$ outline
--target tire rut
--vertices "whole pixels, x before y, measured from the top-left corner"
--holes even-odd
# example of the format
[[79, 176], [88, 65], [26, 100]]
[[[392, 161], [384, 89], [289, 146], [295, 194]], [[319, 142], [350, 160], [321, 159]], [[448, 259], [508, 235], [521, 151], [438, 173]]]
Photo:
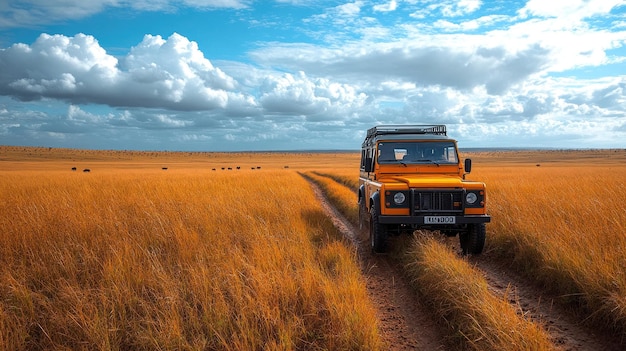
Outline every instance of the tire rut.
[[397, 351], [410, 350], [450, 350], [450, 345], [445, 345], [445, 337], [436, 321], [424, 305], [419, 303], [419, 299], [403, 275], [401, 267], [393, 263], [389, 257], [371, 255], [367, 240], [364, 240], [362, 233], [357, 229], [326, 199], [318, 185], [305, 176], [323, 208], [332, 220], [336, 228], [353, 244], [360, 262], [361, 269], [366, 280], [366, 286], [369, 296], [377, 310], [380, 332], [385, 345], [385, 350]]
[[618, 351], [626, 349], [626, 345], [616, 336], [604, 331], [586, 325], [577, 317], [558, 303], [558, 296], [547, 293], [535, 285], [529, 282], [504, 264], [498, 262], [487, 253], [480, 256], [472, 257], [468, 260], [483, 272], [491, 290], [498, 296], [503, 296], [508, 293], [509, 302], [517, 307], [521, 313], [543, 326], [550, 336], [552, 341], [560, 350], [569, 351]]

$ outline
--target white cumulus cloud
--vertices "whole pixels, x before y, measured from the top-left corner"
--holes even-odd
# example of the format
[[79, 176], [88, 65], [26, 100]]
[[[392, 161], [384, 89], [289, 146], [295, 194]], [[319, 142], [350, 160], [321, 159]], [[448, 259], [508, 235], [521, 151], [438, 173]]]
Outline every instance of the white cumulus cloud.
[[73, 103], [97, 103], [111, 106], [161, 108], [176, 110], [198, 110], [227, 109], [232, 102], [249, 104], [250, 100], [234, 90], [237, 84], [234, 79], [212, 65], [198, 48], [197, 44], [176, 33], [165, 39], [159, 36], [146, 35], [141, 43], [131, 49], [129, 54], [118, 59], [108, 54], [91, 35], [78, 34], [73, 37], [42, 34], [32, 45], [16, 44], [6, 49], [0, 49], [0, 71], [7, 73], [0, 76], [0, 94], [11, 96], [24, 101], [46, 98], [58, 98]]
[[351, 109], [358, 109], [363, 106], [367, 98], [366, 94], [357, 92], [354, 87], [344, 84], [334, 83], [327, 79], [309, 79], [303, 71], [295, 75], [289, 74], [284, 74], [280, 76], [269, 76], [262, 85], [261, 90], [260, 102], [267, 114], [303, 115], [316, 115], [325, 114], [329, 116], [341, 116], [341, 113]]

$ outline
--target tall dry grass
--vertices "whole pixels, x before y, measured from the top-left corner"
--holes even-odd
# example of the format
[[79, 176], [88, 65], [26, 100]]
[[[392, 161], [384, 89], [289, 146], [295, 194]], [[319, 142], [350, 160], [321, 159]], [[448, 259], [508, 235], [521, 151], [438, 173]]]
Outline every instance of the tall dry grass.
[[292, 171], [241, 172], [236, 175], [198, 171], [162, 172], [143, 170], [90, 173], [52, 172], [4, 172], [0, 177], [0, 280], [0, 350], [74, 349], [95, 350], [275, 350], [380, 349], [375, 316], [352, 252], [344, 243], [328, 218], [318, 205], [305, 180]]
[[509, 303], [507, 294], [503, 297], [497, 297], [489, 291], [488, 285], [482, 273], [473, 268], [466, 260], [461, 259], [444, 243], [425, 233], [420, 233], [403, 255], [407, 273], [411, 278], [413, 284], [451, 329], [458, 331], [458, 335], [451, 335], [471, 349], [484, 351], [489, 350], [497, 351], [504, 350], [514, 351], [537, 350], [557, 350], [550, 340], [545, 330], [515, 309]]
[[358, 195], [359, 183], [359, 174], [358, 169], [341, 168], [337, 168], [331, 171], [322, 171], [324, 172], [317, 171], [313, 172], [317, 175], [330, 178], [338, 183], [342, 184], [350, 189]]
[[359, 217], [358, 207], [354, 205], [357, 201], [357, 196], [354, 191], [347, 187], [343, 184], [339, 184], [335, 179], [317, 172], [307, 172], [303, 175], [310, 179], [320, 186], [323, 192], [340, 212], [352, 223], [358, 225]]
[[516, 167], [484, 167], [476, 170], [475, 177], [484, 180], [488, 185], [489, 211], [493, 218], [489, 226], [488, 247], [531, 277], [553, 291], [566, 297], [567, 301], [581, 305], [589, 318], [619, 329], [626, 337], [626, 165], [584, 166], [573, 164], [569, 166], [550, 166], [520, 165]]

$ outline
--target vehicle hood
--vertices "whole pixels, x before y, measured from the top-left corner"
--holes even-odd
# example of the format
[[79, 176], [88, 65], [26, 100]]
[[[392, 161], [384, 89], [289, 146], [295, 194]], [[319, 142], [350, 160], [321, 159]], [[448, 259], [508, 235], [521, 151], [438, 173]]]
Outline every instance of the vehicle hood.
[[417, 175], [395, 176], [390, 177], [387, 179], [392, 179], [398, 182], [406, 183], [409, 187], [424, 187], [443, 188], [447, 188], [462, 187], [463, 180], [457, 176], [447, 175], [442, 175], [440, 174], [435, 176], [433, 175]]

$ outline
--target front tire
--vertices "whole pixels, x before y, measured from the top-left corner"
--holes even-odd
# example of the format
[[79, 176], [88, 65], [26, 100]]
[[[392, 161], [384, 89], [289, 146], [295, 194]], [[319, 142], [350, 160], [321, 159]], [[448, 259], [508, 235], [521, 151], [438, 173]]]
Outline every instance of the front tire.
[[370, 220], [369, 227], [370, 235], [371, 249], [373, 253], [378, 254], [385, 253], [387, 248], [387, 234], [384, 225], [379, 223], [379, 215], [377, 210], [377, 206], [375, 202], [373, 202], [370, 211]]
[[482, 253], [484, 247], [486, 235], [486, 223], [479, 223], [475, 224], [468, 224], [468, 231], [460, 233], [459, 236], [460, 243], [463, 255], [471, 254], [474, 255], [478, 255]]

